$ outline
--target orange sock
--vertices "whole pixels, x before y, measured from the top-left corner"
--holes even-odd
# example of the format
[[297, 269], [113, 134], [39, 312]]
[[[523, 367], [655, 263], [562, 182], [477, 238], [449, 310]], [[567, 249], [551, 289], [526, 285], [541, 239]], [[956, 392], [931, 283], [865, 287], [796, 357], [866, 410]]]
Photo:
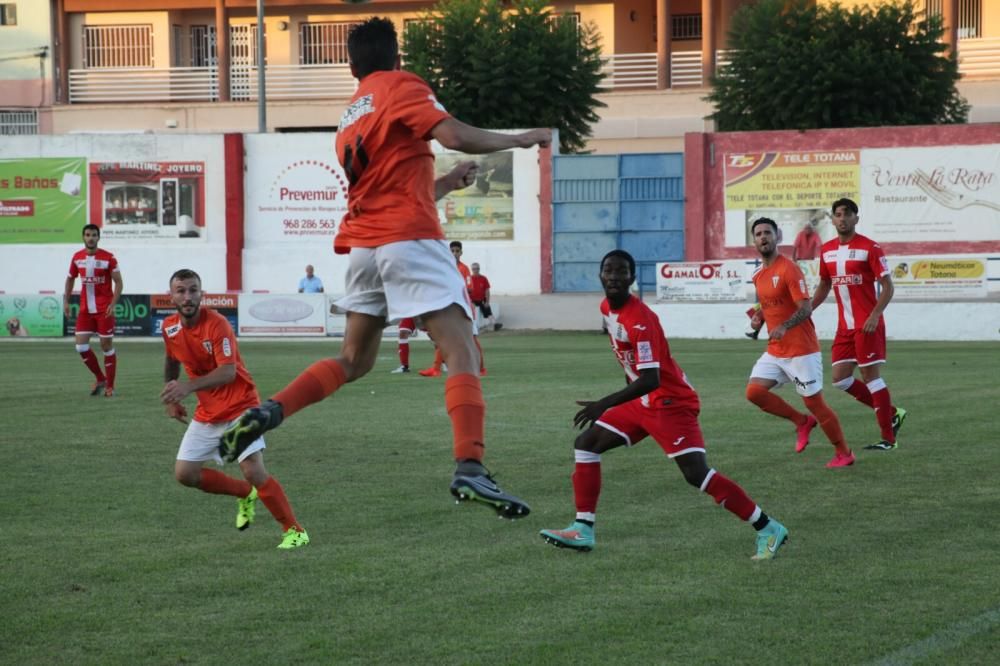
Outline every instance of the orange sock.
[[274, 395], [272, 399], [280, 403], [282, 407], [283, 417], [287, 418], [296, 412], [309, 405], [322, 400], [338, 390], [346, 381], [346, 374], [343, 368], [336, 359], [324, 359], [311, 365], [281, 391]]
[[831, 408], [827, 405], [821, 393], [803, 398], [804, 402], [811, 413], [815, 416], [824, 432], [837, 451], [844, 455], [848, 455], [850, 450], [847, 444], [838, 418]]
[[303, 531], [296, 519], [282, 487], [278, 481], [272, 476], [265, 483], [258, 487], [258, 496], [270, 512], [276, 521], [280, 523], [285, 531], [293, 527], [300, 531]]
[[246, 481], [242, 479], [237, 479], [210, 468], [202, 468], [199, 487], [202, 491], [207, 493], [228, 495], [242, 498], [248, 496], [252, 490], [252, 486]]
[[483, 372], [485, 369], [484, 356], [482, 348], [480, 344], [478, 336], [473, 336], [474, 342], [479, 354], [480, 366], [480, 372]]
[[445, 398], [446, 408], [452, 423], [454, 442], [453, 447], [455, 460], [469, 459], [481, 461], [484, 452], [485, 406], [479, 378], [472, 374], [466, 373], [449, 376], [445, 383]]
[[746, 394], [747, 399], [756, 405], [762, 410], [768, 413], [790, 420], [798, 426], [804, 424], [807, 418], [805, 414], [799, 412], [780, 397], [761, 385], [751, 383], [747, 385]]
[[435, 347], [435, 354], [433, 364], [434, 369], [440, 370], [443, 362], [443, 357], [439, 347]]

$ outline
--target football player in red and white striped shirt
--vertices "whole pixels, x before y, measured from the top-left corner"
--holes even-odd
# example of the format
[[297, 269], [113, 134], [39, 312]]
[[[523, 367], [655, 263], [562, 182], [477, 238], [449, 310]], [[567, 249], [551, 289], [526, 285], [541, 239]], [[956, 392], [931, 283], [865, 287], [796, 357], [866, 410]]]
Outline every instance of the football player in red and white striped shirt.
[[[83, 227], [82, 235], [85, 247], [74, 254], [70, 263], [64, 290], [64, 314], [70, 316], [69, 304], [76, 278], [81, 278], [80, 306], [75, 329], [76, 349], [86, 366], [94, 375], [95, 381], [91, 388], [91, 395], [99, 395], [102, 391], [107, 398], [114, 395], [117, 357], [113, 344], [113, 337], [115, 322], [114, 311], [123, 289], [123, 281], [117, 260], [112, 253], [98, 248], [100, 229], [97, 225], [88, 224]], [[90, 346], [90, 339], [94, 334], [98, 334], [104, 358], [103, 370]]]
[[[882, 314], [892, 298], [894, 291], [887, 259], [880, 245], [868, 237], [856, 233], [855, 228], [859, 220], [857, 203], [843, 197], [832, 204], [833, 222], [839, 237], [822, 244], [820, 259], [820, 280], [812, 301], [813, 310], [823, 303], [833, 288], [838, 305], [838, 328], [831, 350], [833, 386], [849, 393], [857, 400], [874, 409], [881, 432], [881, 441], [864, 448], [874, 450], [891, 450], [897, 447], [896, 435], [906, 416], [906, 411], [893, 406], [887, 385], [880, 375], [880, 368], [886, 361], [886, 342], [885, 325]], [[854, 368], [859, 368], [863, 383], [855, 381]]]

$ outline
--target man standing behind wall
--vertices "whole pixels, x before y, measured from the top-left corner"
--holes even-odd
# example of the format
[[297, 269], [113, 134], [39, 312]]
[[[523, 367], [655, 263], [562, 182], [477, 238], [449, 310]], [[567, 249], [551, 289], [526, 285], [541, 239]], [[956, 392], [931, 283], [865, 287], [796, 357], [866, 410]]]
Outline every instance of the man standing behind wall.
[[481, 462], [484, 454], [485, 404], [477, 371], [478, 357], [472, 334], [472, 314], [464, 284], [446, 244], [435, 204], [434, 156], [427, 141], [434, 139], [448, 149], [474, 154], [549, 145], [552, 132], [544, 128], [517, 134], [502, 134], [471, 127], [450, 116], [423, 79], [401, 70], [396, 31], [390, 20], [374, 17], [352, 28], [347, 39], [352, 74], [359, 79], [359, 88], [340, 120], [336, 141], [337, 154], [349, 181], [348, 210], [335, 238], [335, 252], [350, 254], [345, 297], [336, 304], [348, 313], [341, 355], [315, 363], [263, 405], [250, 410], [222, 436], [221, 448], [231, 459], [264, 432], [277, 427], [283, 419], [337, 391], [344, 384], [359, 379], [373, 368], [385, 323], [420, 315], [429, 333], [442, 350], [449, 369], [444, 398], [453, 431], [453, 452], [457, 467], [449, 490], [459, 500], [473, 500], [492, 506], [500, 515], [514, 519], [529, 514], [528, 504], [499, 488]]

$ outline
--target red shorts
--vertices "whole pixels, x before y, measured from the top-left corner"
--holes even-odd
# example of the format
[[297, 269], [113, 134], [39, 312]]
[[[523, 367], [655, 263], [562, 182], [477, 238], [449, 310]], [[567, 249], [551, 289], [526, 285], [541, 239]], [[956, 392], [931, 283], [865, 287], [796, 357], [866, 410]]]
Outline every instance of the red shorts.
[[96, 333], [101, 337], [113, 337], [115, 324], [115, 317], [102, 314], [98, 315], [81, 310], [78, 315], [75, 326], [75, 330], [76, 334], [92, 334]]
[[636, 399], [606, 410], [595, 424], [623, 437], [629, 447], [636, 444], [648, 435], [656, 441], [667, 455], [671, 458], [694, 451], [704, 451], [704, 442], [698, 421], [698, 410], [689, 408], [653, 409], [642, 406], [641, 399]]
[[886, 362], [886, 345], [884, 324], [880, 324], [873, 333], [865, 333], [861, 328], [848, 332], [837, 332], [831, 348], [831, 357], [833, 366], [840, 363], [855, 363], [862, 367]]

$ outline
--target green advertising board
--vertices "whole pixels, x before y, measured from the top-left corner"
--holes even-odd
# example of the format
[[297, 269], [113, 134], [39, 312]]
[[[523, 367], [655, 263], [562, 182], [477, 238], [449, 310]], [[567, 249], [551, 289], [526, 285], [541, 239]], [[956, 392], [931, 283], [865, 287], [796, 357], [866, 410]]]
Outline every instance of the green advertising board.
[[79, 243], [81, 229], [87, 222], [87, 179], [85, 158], [23, 158], [19, 159], [0, 159], [0, 244], [29, 243]]
[[0, 294], [0, 337], [61, 337], [63, 333], [63, 323], [64, 315], [61, 298], [51, 295], [12, 295]]

